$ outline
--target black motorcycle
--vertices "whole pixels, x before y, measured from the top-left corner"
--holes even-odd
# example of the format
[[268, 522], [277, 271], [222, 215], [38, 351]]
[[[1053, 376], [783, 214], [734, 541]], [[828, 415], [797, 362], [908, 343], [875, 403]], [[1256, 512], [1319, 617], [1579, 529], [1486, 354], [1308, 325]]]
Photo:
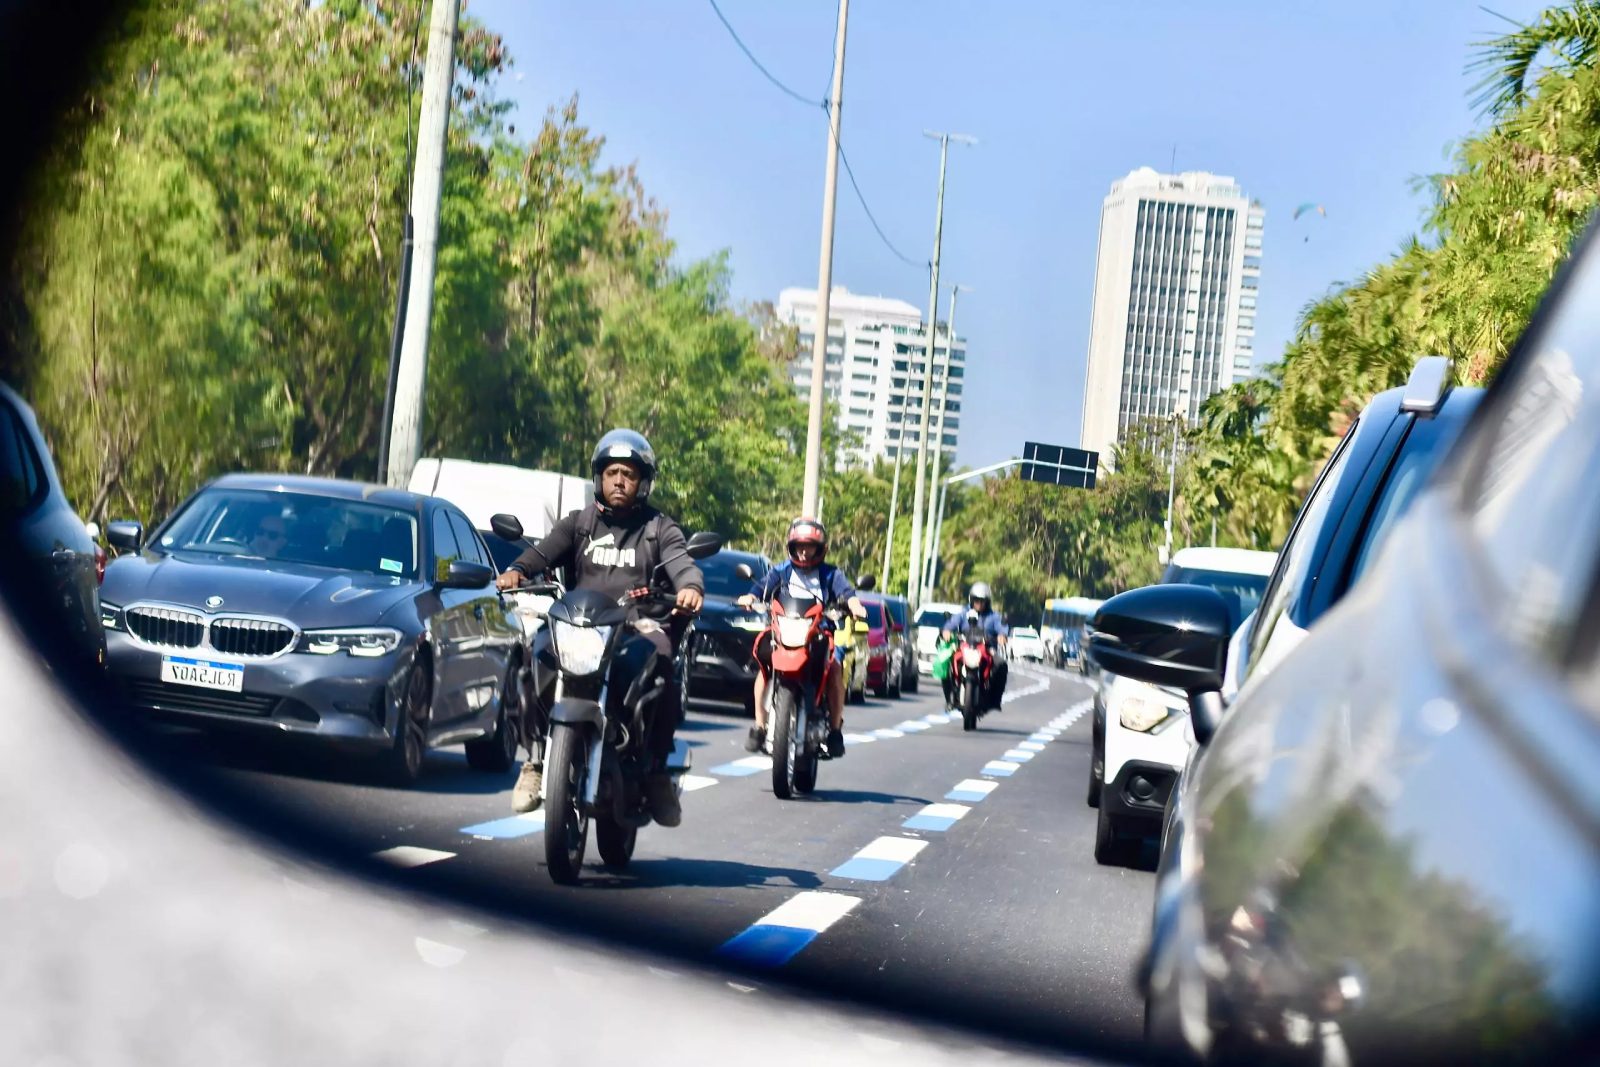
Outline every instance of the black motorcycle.
[[[652, 603], [672, 603], [673, 595], [662, 590], [665, 569], [660, 564], [645, 595], [615, 598], [590, 590], [568, 590], [559, 597], [547, 612], [552, 662], [536, 663], [535, 671], [555, 669], [554, 696], [543, 724], [549, 729], [545, 752], [545, 849], [547, 866], [554, 882], [568, 885], [577, 881], [586, 851], [590, 822], [594, 823], [602, 862], [611, 867], [625, 866], [632, 858], [638, 830], [652, 821], [642, 784], [651, 767], [645, 712], [670, 684], [680, 684], [685, 667], [681, 650], [669, 679], [656, 670], [639, 670], [621, 693], [613, 685], [613, 665], [630, 631], [663, 624], [647, 618], [633, 618], [632, 608]], [[709, 557], [721, 548], [721, 537], [704, 531], [689, 538], [686, 551], [694, 560]], [[521, 538], [521, 524], [511, 515], [497, 515], [491, 520], [495, 534], [512, 542]], [[676, 778], [689, 768], [686, 756], [667, 768]]]

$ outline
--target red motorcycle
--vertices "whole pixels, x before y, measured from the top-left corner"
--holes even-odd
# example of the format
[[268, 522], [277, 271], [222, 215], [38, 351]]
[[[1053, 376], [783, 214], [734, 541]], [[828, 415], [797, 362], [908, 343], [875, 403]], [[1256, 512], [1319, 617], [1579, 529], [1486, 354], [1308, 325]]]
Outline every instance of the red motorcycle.
[[959, 644], [951, 662], [956, 691], [959, 697], [964, 731], [975, 730], [978, 718], [988, 709], [994, 666], [993, 652], [978, 613], [968, 610]]
[[772, 782], [775, 795], [782, 799], [811, 793], [816, 787], [819, 760], [828, 758], [825, 747], [829, 722], [826, 689], [827, 671], [833, 667], [834, 633], [840, 614], [819, 599], [786, 587], [778, 590], [768, 607], [771, 642], [771, 676], [766, 689], [767, 717], [773, 761]]

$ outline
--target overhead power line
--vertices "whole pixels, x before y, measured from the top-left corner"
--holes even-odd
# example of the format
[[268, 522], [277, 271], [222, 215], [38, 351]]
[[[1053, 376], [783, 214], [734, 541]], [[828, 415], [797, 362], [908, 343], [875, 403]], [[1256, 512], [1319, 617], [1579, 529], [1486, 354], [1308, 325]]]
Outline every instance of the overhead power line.
[[[826, 116], [832, 102], [825, 98], [819, 101], [811, 99], [796, 91], [776, 77], [756, 56], [744, 42], [722, 11], [715, 0], [707, 0], [717, 17], [740, 50], [763, 76], [775, 87], [791, 98], [808, 107], [819, 107]], [[888, 238], [872, 211], [855, 175], [843, 146], [841, 137], [837, 146], [853, 191], [874, 231], [891, 254], [909, 266], [920, 268], [928, 268], [928, 262], [919, 262], [903, 254]]]

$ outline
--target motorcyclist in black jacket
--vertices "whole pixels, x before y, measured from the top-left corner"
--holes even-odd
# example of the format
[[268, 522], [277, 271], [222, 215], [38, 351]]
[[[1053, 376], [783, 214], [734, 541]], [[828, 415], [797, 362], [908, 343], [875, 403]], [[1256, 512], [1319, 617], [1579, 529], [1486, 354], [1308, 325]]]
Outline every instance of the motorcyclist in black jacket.
[[[650, 668], [670, 674], [677, 646], [689, 620], [702, 606], [705, 580], [689, 554], [682, 527], [647, 503], [657, 470], [656, 455], [643, 435], [628, 429], [614, 429], [600, 438], [591, 460], [595, 499], [582, 510], [561, 518], [538, 544], [525, 550], [496, 581], [501, 589], [513, 589], [531, 577], [556, 567], [567, 567], [571, 589], [590, 589], [618, 598], [649, 586], [659, 563], [677, 596], [673, 608], [642, 606], [613, 669], [636, 674]], [[643, 787], [653, 816], [660, 825], [675, 826], [681, 822], [681, 807], [666, 763], [673, 750], [673, 734], [682, 715], [679, 687], [668, 683], [648, 714], [648, 744], [655, 761]], [[547, 694], [538, 694], [526, 710], [523, 734], [531, 751], [513, 790], [512, 809], [523, 813], [539, 807], [542, 782], [542, 733], [539, 726], [549, 705]], [[541, 631], [535, 641], [536, 656], [548, 648], [548, 632]]]

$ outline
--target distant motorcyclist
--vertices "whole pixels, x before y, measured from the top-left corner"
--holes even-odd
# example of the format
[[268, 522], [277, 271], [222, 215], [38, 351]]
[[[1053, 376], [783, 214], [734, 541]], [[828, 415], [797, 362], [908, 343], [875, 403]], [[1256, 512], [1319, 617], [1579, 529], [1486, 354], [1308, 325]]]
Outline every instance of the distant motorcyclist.
[[[813, 596], [828, 605], [844, 600], [853, 618], [864, 619], [867, 613], [852, 584], [840, 569], [826, 562], [827, 531], [820, 521], [807, 517], [794, 519], [788, 531], [787, 544], [789, 561], [772, 568], [763, 581], [752, 586], [751, 592], [739, 598], [737, 603], [743, 607], [769, 603], [778, 590], [787, 587]], [[827, 747], [830, 758], [839, 758], [846, 754], [842, 729], [845, 692], [842, 666], [846, 651], [843, 643], [835, 643], [832, 663], [827, 668], [826, 685], [830, 722]], [[757, 639], [755, 654], [760, 669], [754, 682], [755, 724], [748, 734], [746, 750], [759, 751], [766, 742], [766, 706], [765, 695], [771, 668], [772, 637], [769, 629]]]
[[[557, 567], [567, 567], [572, 589], [591, 589], [617, 598], [648, 588], [659, 563], [676, 593], [675, 606], [640, 606], [631, 636], [619, 654], [613, 669], [635, 677], [646, 668], [669, 673], [688, 617], [700, 611], [703, 601], [704, 577], [687, 552], [686, 537], [677, 522], [647, 504], [658, 466], [654, 451], [641, 433], [617, 428], [602, 436], [590, 459], [595, 499], [580, 511], [563, 517], [537, 545], [526, 549], [496, 581], [500, 589], [514, 589], [532, 576]], [[655, 821], [669, 827], [681, 823], [681, 807], [666, 763], [673, 750], [673, 735], [682, 715], [679, 686], [668, 683], [649, 714], [648, 741], [653, 764], [643, 786]], [[524, 735], [531, 751], [512, 793], [513, 811], [526, 812], [539, 807], [542, 784], [542, 735], [537, 724], [548, 702], [540, 693], [525, 711]], [[546, 627], [535, 638], [535, 656], [548, 656], [550, 637]]]
[[[992, 595], [988, 583], [979, 580], [971, 586], [968, 600], [970, 611], [976, 613], [987, 642], [995, 652], [989, 691], [989, 710], [1000, 710], [1008, 675], [1008, 658], [1006, 651], [1008, 632], [1001, 615], [992, 609]], [[959, 636], [966, 631], [968, 613], [956, 612], [950, 615], [942, 631]]]

